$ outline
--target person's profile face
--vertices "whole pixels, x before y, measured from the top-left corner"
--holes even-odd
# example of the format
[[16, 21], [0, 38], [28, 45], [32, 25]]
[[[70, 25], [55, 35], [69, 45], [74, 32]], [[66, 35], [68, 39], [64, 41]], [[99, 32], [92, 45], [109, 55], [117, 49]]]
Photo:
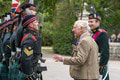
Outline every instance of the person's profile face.
[[72, 30], [73, 31], [76, 38], [79, 38], [80, 36], [80, 29], [75, 23]]
[[32, 22], [33, 26], [37, 31], [38, 29], [38, 21], [36, 20]]

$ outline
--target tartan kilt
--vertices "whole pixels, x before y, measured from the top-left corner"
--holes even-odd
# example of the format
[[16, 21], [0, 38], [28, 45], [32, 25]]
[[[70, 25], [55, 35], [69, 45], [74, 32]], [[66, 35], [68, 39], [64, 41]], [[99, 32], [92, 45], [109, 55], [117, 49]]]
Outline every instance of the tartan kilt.
[[17, 62], [13, 63], [13, 64], [9, 66], [9, 75], [8, 76], [9, 80], [25, 80], [26, 77], [25, 74], [24, 74], [19, 70], [20, 66], [20, 64], [19, 64]]
[[8, 68], [5, 64], [1, 63], [0, 64], [0, 80], [8, 80]]

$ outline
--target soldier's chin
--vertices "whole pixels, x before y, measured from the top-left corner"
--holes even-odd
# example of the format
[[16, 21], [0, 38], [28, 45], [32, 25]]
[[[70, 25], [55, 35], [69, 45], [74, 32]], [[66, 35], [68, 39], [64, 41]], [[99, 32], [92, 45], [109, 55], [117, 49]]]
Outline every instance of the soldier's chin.
[[91, 27], [91, 30], [94, 30], [98, 27], [93, 27], [95, 26]]
[[89, 26], [92, 31], [93, 27], [91, 26]]
[[92, 27], [89, 28], [92, 30]]

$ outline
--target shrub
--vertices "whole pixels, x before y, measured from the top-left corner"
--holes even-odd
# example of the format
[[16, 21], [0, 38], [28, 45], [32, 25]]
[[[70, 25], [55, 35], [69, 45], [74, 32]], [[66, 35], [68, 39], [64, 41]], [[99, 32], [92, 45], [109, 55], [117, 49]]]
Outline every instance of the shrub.
[[50, 22], [44, 22], [44, 26], [42, 30], [42, 45], [45, 46], [52, 46], [53, 42], [52, 37], [53, 36], [52, 23]]
[[[71, 40], [72, 42], [72, 33], [71, 35], [73, 23], [75, 19], [73, 13], [73, 12], [70, 5], [69, 6], [69, 1], [64, 0], [57, 4], [56, 9], [56, 13], [53, 20], [53, 33], [54, 31], [53, 38], [53, 48], [54, 52], [61, 54], [70, 54], [72, 49]], [[67, 4], [64, 4], [65, 3]]]

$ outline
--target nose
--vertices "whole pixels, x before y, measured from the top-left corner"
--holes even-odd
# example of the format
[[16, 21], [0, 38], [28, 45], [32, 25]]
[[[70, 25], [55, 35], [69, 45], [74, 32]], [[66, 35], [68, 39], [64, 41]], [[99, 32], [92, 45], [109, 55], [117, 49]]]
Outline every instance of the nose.
[[38, 25], [38, 22], [36, 22], [36, 25]]

